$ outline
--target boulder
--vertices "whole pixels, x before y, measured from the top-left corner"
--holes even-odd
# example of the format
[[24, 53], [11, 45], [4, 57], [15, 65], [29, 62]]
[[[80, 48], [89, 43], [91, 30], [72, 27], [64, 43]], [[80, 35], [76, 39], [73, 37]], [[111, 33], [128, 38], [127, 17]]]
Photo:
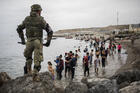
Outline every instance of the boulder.
[[40, 81], [38, 82], [36, 82], [32, 80], [32, 76], [30, 75], [28, 75], [16, 78], [16, 79], [11, 80], [4, 84], [2, 85], [4, 86], [0, 87], [0, 93], [57, 93], [55, 89], [54, 82], [52, 79], [51, 74], [50, 76], [49, 72], [43, 72], [45, 73], [41, 73], [39, 74], [40, 78]]
[[125, 71], [117, 74], [110, 78], [112, 79], [116, 79], [117, 81], [118, 86], [119, 84], [119, 88], [122, 88], [130, 84], [131, 82], [138, 81], [140, 80], [140, 70], [127, 70], [129, 71]]
[[140, 93], [140, 81], [136, 82], [134, 82], [130, 84], [130, 85], [119, 90], [120, 93]]
[[11, 80], [11, 79], [7, 73], [5, 72], [1, 72], [0, 75], [0, 87], [5, 83], [10, 80]]
[[69, 84], [65, 89], [65, 93], [87, 93], [88, 88], [87, 87], [85, 84], [78, 82], [70, 82]]
[[83, 77], [81, 80], [82, 83], [87, 84], [88, 83], [87, 78], [88, 77]]
[[91, 81], [92, 80], [88, 81], [87, 85], [89, 89], [88, 88], [88, 93], [118, 93], [118, 88], [117, 87], [116, 80], [111, 80], [103, 78], [95, 78]]

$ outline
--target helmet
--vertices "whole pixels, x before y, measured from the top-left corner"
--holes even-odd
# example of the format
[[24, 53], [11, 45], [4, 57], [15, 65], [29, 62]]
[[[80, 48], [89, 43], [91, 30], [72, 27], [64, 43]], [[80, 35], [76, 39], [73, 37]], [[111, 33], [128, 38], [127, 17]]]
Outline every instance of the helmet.
[[33, 4], [31, 7], [31, 11], [42, 11], [42, 9], [40, 5], [38, 4]]

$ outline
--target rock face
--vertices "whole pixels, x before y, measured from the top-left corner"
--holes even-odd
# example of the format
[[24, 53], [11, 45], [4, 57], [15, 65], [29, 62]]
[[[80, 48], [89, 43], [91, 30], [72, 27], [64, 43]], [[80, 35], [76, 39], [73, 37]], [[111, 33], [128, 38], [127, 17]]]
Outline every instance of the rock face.
[[[11, 80], [9, 76], [5, 73], [0, 73], [1, 82], [2, 81], [4, 81], [3, 85], [0, 88], [0, 93], [140, 93], [140, 81], [138, 81], [140, 78], [139, 70], [135, 70], [135, 71], [124, 72], [116, 75], [117, 76], [113, 76], [111, 79], [101, 78], [94, 78], [90, 79], [84, 78], [80, 81], [82, 82], [70, 82], [65, 88], [62, 86], [54, 84], [54, 80], [53, 82], [51, 75], [50, 76], [49, 72], [40, 73], [39, 75], [41, 80], [38, 82], [33, 82], [32, 80], [32, 76], [30, 75], [28, 75], [16, 78]], [[123, 87], [117, 87], [122, 85], [123, 83]], [[135, 81], [137, 82], [132, 82]]]
[[128, 42], [123, 42], [124, 47], [128, 48], [127, 49], [128, 56], [127, 59], [126, 64], [122, 66], [121, 67], [116, 73], [117, 74], [125, 71], [132, 70], [136, 70], [134, 69], [140, 70], [140, 38], [139, 40], [135, 40], [135, 42], [133, 46], [131, 43], [131, 42], [126, 41]]
[[140, 93], [140, 81], [138, 82], [134, 82], [130, 84], [130, 85], [119, 90], [120, 93]]
[[130, 84], [131, 82], [138, 81], [140, 80], [140, 70], [127, 70], [129, 71], [122, 72], [117, 74], [112, 77], [112, 79], [116, 79], [117, 81], [118, 86], [119, 84], [119, 88], [122, 88]]
[[0, 75], [0, 87], [5, 83], [10, 80], [11, 80], [11, 79], [6, 72], [1, 72]]
[[71, 82], [65, 89], [65, 93], [87, 93], [88, 88], [87, 87], [86, 85], [79, 82]]
[[2, 85], [4, 86], [0, 87], [0, 93], [56, 93], [56, 92], [55, 88], [54, 83], [51, 76], [48, 72], [43, 72], [45, 73], [40, 73], [40, 77], [41, 81], [39, 82], [33, 82], [32, 80], [32, 76], [27, 75], [29, 76], [27, 76], [19, 77], [13, 80], [11, 80], [8, 82]]
[[87, 85], [88, 87], [89, 88], [87, 93], [118, 93], [118, 90], [117, 85], [115, 80], [111, 80], [103, 78], [102, 79], [100, 78], [95, 78], [95, 79], [88, 81]]

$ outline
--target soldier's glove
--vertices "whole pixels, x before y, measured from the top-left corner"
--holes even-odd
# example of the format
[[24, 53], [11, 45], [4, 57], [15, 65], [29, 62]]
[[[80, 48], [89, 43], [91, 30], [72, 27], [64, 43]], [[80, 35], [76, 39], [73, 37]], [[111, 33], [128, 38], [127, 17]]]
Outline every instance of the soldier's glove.
[[27, 43], [23, 42], [17, 42], [20, 44], [25, 45]]
[[25, 39], [23, 38], [21, 38], [21, 44], [23, 45], [27, 44], [25, 42]]
[[20, 44], [25, 45], [26, 43], [24, 38], [21, 38], [21, 42], [17, 42]]
[[49, 47], [51, 42], [51, 40], [48, 40], [44, 45], [43, 43], [44, 46]]
[[25, 42], [21, 42], [22, 46], [23, 45], [27, 44]]
[[48, 32], [48, 36], [51, 37], [53, 36], [53, 31], [52, 30]]

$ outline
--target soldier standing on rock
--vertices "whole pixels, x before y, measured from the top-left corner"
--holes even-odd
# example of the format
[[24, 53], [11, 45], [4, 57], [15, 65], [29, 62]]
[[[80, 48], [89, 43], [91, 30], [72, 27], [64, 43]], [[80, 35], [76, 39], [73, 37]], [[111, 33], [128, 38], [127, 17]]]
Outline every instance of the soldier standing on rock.
[[[31, 9], [30, 16], [27, 16], [23, 22], [21, 23], [23, 24], [18, 25], [17, 32], [18, 33], [20, 38], [21, 38], [21, 44], [24, 44], [22, 45], [26, 44], [26, 48], [25, 47], [24, 54], [24, 55], [26, 59], [26, 63], [24, 69], [24, 74], [31, 74], [32, 72], [33, 76], [33, 80], [35, 81], [39, 81], [40, 79], [38, 75], [39, 70], [40, 72], [41, 67], [41, 63], [43, 60], [43, 30], [46, 30], [47, 34], [48, 38], [47, 36], [47, 41], [44, 45], [48, 47], [50, 44], [52, 38], [53, 32], [50, 27], [48, 23], [46, 23], [46, 22], [42, 16], [41, 15], [42, 8], [41, 7], [39, 4], [35, 4], [31, 6]], [[33, 51], [34, 53], [34, 67], [33, 71], [31, 70], [32, 64], [32, 59], [33, 61], [32, 57]], [[25, 42], [24, 36], [23, 29], [26, 29], [26, 33], [27, 41], [26, 43]]]

